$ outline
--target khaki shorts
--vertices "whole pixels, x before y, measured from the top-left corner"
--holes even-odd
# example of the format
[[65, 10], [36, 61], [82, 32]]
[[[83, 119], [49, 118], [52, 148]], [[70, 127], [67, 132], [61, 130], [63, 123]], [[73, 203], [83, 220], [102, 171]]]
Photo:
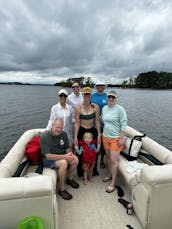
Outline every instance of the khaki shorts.
[[120, 153], [123, 147], [118, 145], [119, 138], [108, 138], [103, 136], [102, 141], [103, 139], [103, 143], [104, 149], [109, 151], [114, 152]]

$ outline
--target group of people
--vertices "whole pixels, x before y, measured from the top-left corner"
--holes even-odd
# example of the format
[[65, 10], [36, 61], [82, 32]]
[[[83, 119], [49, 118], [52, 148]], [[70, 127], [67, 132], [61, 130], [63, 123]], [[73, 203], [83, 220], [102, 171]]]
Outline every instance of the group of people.
[[104, 177], [103, 182], [111, 182], [107, 187], [106, 192], [110, 193], [115, 190], [115, 185], [118, 169], [118, 157], [125, 143], [125, 132], [127, 124], [127, 117], [125, 109], [117, 103], [117, 95], [115, 90], [111, 90], [107, 93], [104, 92], [105, 88], [105, 82], [100, 81], [95, 84], [97, 90], [94, 94], [90, 87], [82, 87], [82, 94], [80, 91], [80, 86], [77, 81], [72, 84], [73, 91], [69, 96], [67, 91], [64, 89], [59, 90], [58, 95], [58, 103], [52, 107], [49, 121], [46, 130], [47, 130], [41, 137], [41, 151], [43, 158], [43, 166], [56, 169], [59, 181], [59, 187], [58, 194], [63, 198], [68, 200], [72, 198], [72, 195], [65, 189], [65, 179], [67, 174], [66, 184], [70, 185], [74, 188], [79, 188], [79, 184], [73, 178], [75, 169], [77, 168], [77, 172], [79, 177], [83, 176], [84, 184], [87, 184], [88, 180], [92, 181], [94, 176], [99, 174], [97, 169], [98, 165], [98, 153], [100, 150], [100, 168], [105, 168], [104, 157], [105, 153], [107, 156], [107, 167], [108, 175]]

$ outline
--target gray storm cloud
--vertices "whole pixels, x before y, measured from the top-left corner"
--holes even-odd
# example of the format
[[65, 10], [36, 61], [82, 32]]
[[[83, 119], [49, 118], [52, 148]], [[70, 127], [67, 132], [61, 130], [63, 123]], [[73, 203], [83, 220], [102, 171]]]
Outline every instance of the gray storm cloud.
[[106, 78], [113, 83], [121, 82], [128, 77], [135, 76], [142, 72], [153, 70], [160, 71], [172, 71], [171, 58], [172, 60], [172, 49], [171, 45], [172, 35], [172, 20], [170, 20], [172, 12], [172, 4], [170, 0], [139, 1], [135, 0], [117, 1], [112, 0], [78, 1], [74, 0], [66, 1], [42, 1], [44, 0], [36, 1], [12, 1], [0, 0], [0, 81], [10, 81], [54, 83], [63, 79], [75, 76], [90, 76], [94, 79], [100, 78], [104, 79]]

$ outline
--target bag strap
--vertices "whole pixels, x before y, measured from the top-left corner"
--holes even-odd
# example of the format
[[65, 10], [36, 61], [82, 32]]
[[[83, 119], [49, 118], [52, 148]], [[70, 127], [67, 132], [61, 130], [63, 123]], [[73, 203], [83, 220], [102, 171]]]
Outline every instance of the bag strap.
[[132, 145], [134, 140], [141, 141], [143, 140], [141, 139], [147, 135], [145, 134], [141, 135], [135, 135], [131, 140], [129, 148], [128, 153], [130, 156]]
[[27, 165], [28, 167], [29, 163], [30, 165], [29, 160], [26, 160], [20, 164], [19, 165], [14, 175], [12, 176], [15, 177], [20, 177], [20, 176]]
[[42, 174], [43, 172], [43, 168], [44, 168], [43, 164], [39, 164], [35, 171], [35, 173]]
[[142, 134], [144, 135], [137, 135], [132, 138], [135, 140], [142, 141], [142, 138], [146, 136], [146, 134]]

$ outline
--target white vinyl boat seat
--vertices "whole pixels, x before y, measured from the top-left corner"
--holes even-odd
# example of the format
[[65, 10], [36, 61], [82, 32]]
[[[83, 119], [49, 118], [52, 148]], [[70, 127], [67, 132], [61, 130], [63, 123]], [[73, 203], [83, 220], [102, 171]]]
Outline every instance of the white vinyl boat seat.
[[[164, 228], [167, 229], [171, 229], [172, 221], [171, 213], [172, 211], [172, 174], [172, 151], [169, 150], [148, 137], [147, 136], [142, 139], [142, 145], [139, 156], [136, 162], [141, 163], [147, 164], [148, 165], [143, 167], [139, 172], [134, 174], [128, 172], [128, 167], [129, 161], [120, 154], [119, 161], [119, 174], [128, 187], [129, 190], [131, 190], [132, 200], [135, 213], [137, 217], [141, 223], [144, 229], [160, 229]], [[127, 127], [127, 137], [133, 138], [133, 136], [142, 134], [130, 127]]]
[[2, 209], [0, 216], [1, 228], [6, 229], [10, 229], [17, 228], [20, 221], [29, 216], [34, 215], [40, 217], [42, 220], [45, 228], [50, 229], [58, 229], [58, 208], [56, 194], [56, 189], [57, 175], [55, 170], [44, 168], [40, 166], [36, 165], [37, 166], [30, 165], [25, 155], [25, 147], [28, 142], [35, 136], [40, 132], [44, 131], [44, 129], [34, 129], [27, 131], [23, 134], [12, 148], [1, 162], [0, 165], [0, 209]]

